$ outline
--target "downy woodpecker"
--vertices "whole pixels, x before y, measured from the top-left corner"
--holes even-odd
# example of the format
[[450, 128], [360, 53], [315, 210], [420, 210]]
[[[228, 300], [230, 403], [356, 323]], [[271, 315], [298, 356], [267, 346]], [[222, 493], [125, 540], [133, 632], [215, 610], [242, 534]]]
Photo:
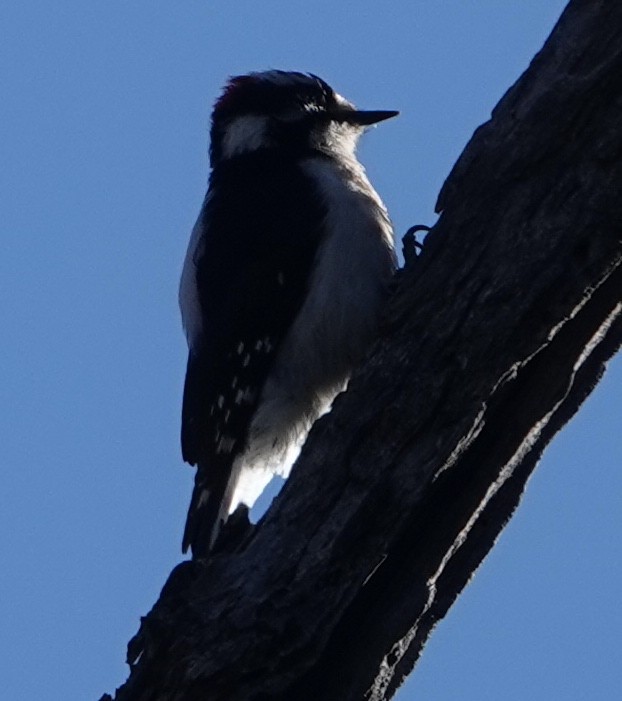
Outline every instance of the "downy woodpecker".
[[208, 555], [222, 524], [241, 502], [250, 507], [274, 474], [287, 475], [313, 422], [327, 410], [374, 338], [395, 265], [392, 228], [387, 212], [355, 155], [356, 142], [366, 127], [396, 115], [396, 111], [360, 111], [316, 75], [272, 70], [231, 78], [212, 113], [209, 188], [188, 246], [180, 286], [180, 305], [189, 351], [182, 412], [182, 451], [184, 460], [198, 468], [183, 540], [183, 552], [190, 546], [195, 559]]

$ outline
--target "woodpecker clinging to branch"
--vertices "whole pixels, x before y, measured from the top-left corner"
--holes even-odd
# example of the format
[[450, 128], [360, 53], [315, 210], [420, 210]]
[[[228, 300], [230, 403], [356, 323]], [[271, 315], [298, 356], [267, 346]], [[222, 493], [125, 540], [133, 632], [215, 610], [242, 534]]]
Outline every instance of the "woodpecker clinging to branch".
[[180, 304], [189, 350], [182, 414], [182, 449], [184, 460], [198, 467], [183, 540], [184, 553], [190, 545], [194, 558], [204, 557], [215, 541], [221, 524], [240, 502], [251, 506], [274, 474], [287, 474], [310, 428], [344, 386], [355, 363], [365, 354], [377, 331], [381, 310], [395, 266], [392, 228], [384, 206], [354, 154], [357, 140], [367, 126], [397, 115], [394, 111], [360, 111], [315, 75], [273, 70], [231, 78], [212, 113], [209, 189], [189, 243], [180, 285]]

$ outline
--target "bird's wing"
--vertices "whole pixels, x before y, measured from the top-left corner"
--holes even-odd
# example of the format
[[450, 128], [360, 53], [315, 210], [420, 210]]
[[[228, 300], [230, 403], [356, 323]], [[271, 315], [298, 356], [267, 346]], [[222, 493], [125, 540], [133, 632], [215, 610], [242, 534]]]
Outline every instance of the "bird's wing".
[[319, 238], [324, 209], [310, 182], [299, 168], [268, 153], [244, 157], [245, 163], [224, 163], [212, 175], [210, 189], [199, 222], [201, 241], [194, 261], [197, 298], [201, 312], [201, 333], [191, 346], [188, 360], [182, 412], [182, 452], [185, 461], [197, 465], [194, 491], [184, 534], [183, 549], [191, 546], [195, 557], [205, 554], [213, 540], [218, 522], [227, 516], [237, 476], [231, 473], [235, 457], [244, 449], [248, 430], [264, 384], [281, 343], [302, 304]]

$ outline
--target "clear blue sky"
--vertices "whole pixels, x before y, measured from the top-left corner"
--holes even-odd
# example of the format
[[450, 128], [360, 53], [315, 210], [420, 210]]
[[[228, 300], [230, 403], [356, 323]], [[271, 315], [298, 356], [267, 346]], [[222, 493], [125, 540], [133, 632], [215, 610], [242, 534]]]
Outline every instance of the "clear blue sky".
[[[401, 110], [402, 115], [367, 135], [360, 152], [401, 233], [412, 223], [432, 222], [436, 193], [468, 139], [541, 46], [565, 4], [562, 0], [484, 1], [449, 0], [208, 2], [21, 0], [0, 8], [0, 193], [0, 271], [1, 447], [0, 697], [14, 701], [96, 699], [125, 680], [124, 649], [180, 554], [179, 546], [192, 477], [178, 450], [179, 411], [185, 354], [176, 301], [178, 278], [189, 232], [199, 208], [207, 177], [207, 129], [211, 104], [227, 75], [269, 67], [314, 71], [363, 107]], [[621, 363], [618, 358], [591, 400], [548, 450], [512, 523], [427, 647], [422, 662], [398, 697], [400, 701], [592, 700], [617, 698], [622, 687], [620, 592], [622, 588]]]

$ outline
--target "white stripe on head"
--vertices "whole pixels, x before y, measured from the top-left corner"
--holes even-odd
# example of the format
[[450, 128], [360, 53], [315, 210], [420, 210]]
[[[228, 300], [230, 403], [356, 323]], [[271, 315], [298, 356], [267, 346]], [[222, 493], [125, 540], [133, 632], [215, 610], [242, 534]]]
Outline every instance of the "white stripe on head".
[[240, 154], [257, 150], [269, 146], [271, 142], [268, 132], [268, 117], [250, 114], [234, 118], [225, 128], [222, 143], [222, 153], [224, 160]]

